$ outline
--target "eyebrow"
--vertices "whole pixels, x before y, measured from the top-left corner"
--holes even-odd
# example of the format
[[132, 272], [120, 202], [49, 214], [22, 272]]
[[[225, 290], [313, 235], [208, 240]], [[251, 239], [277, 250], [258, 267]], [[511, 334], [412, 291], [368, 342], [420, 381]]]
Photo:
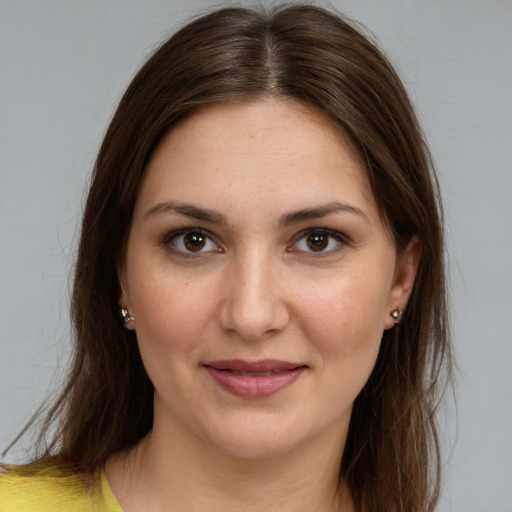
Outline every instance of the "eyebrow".
[[288, 213], [281, 216], [279, 223], [282, 226], [287, 226], [304, 221], [322, 218], [339, 212], [354, 214], [369, 222], [368, 216], [360, 209], [347, 203], [339, 202], [331, 202], [324, 205], [299, 210]]
[[[172, 201], [159, 203], [148, 210], [145, 214], [146, 218], [160, 214], [173, 213], [181, 215], [190, 218], [219, 225], [228, 225], [228, 221], [225, 215], [214, 210], [197, 206], [192, 204]], [[322, 218], [335, 213], [342, 212], [356, 215], [369, 222], [367, 215], [360, 209], [346, 203], [340, 202], [331, 202], [324, 205], [292, 211], [281, 216], [279, 222], [279, 226], [289, 226], [300, 222]]]
[[174, 213], [190, 218], [207, 222], [219, 225], [227, 225], [228, 223], [227, 218], [222, 214], [213, 210], [196, 206], [191, 204], [172, 201], [159, 203], [147, 211], [145, 215], [146, 218], [159, 214]]

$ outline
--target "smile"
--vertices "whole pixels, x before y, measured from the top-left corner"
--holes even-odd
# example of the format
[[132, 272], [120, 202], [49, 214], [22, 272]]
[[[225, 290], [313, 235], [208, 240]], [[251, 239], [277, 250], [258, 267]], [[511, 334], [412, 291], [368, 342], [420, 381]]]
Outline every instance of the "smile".
[[256, 400], [270, 397], [296, 381], [307, 368], [307, 366], [295, 363], [272, 360], [266, 360], [251, 362], [240, 360], [230, 360], [228, 361], [217, 361], [205, 363], [204, 367], [217, 384], [231, 394], [249, 400]]

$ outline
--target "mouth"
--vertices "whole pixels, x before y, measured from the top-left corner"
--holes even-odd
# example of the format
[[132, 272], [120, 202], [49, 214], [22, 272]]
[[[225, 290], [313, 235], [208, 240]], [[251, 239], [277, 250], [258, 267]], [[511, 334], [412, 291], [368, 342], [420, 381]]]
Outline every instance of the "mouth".
[[235, 396], [250, 400], [256, 400], [270, 397], [295, 382], [308, 367], [304, 364], [275, 360], [264, 360], [251, 362], [242, 360], [226, 360], [209, 362], [203, 365], [215, 382], [224, 390]]
[[279, 369], [278, 370], [274, 370], [265, 372], [250, 372], [231, 370], [221, 370], [219, 371], [224, 371], [228, 372], [228, 371], [236, 375], [249, 376], [257, 377], [261, 377], [273, 375], [279, 373], [283, 373], [283, 370]]

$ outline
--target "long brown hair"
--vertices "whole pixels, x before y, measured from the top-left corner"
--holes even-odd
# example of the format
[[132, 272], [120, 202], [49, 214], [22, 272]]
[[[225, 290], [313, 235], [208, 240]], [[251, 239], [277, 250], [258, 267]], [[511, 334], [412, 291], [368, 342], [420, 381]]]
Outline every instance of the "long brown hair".
[[125, 330], [118, 319], [119, 284], [117, 270], [121, 262], [141, 179], [150, 155], [164, 135], [181, 120], [206, 104], [239, 98], [254, 99], [265, 96], [293, 99], [330, 116], [351, 140], [366, 165], [368, 177], [377, 205], [400, 251], [415, 234], [421, 243], [422, 254], [414, 290], [401, 323], [384, 334], [380, 353], [372, 375], [355, 402], [342, 464], [342, 475], [349, 484], [357, 511], [433, 511], [438, 497], [440, 460], [435, 414], [443, 384], [442, 376], [450, 373], [451, 364], [443, 256], [442, 210], [438, 187], [430, 156], [412, 107], [400, 79], [376, 45], [342, 17], [317, 7], [287, 4], [268, 13], [242, 8], [223, 8], [191, 22], [162, 45], [138, 72], [122, 99], [108, 129], [96, 162], [84, 214], [71, 307], [76, 339], [74, 357], [64, 390], [47, 413], [40, 439], [44, 447], [37, 460], [39, 464], [65, 463], [88, 475], [98, 469], [112, 453], [129, 448], [146, 435], [152, 427], [154, 389], [144, 369], [133, 332]]

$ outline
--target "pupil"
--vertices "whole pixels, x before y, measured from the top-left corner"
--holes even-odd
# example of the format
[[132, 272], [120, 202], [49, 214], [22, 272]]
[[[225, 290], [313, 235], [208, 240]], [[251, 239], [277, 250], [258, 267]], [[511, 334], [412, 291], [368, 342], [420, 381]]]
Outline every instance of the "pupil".
[[308, 236], [307, 242], [310, 249], [316, 252], [322, 251], [327, 247], [328, 243], [328, 236], [321, 234], [313, 234]]
[[184, 236], [184, 242], [187, 249], [191, 251], [196, 252], [204, 248], [205, 244], [205, 236], [201, 234], [191, 233]]

